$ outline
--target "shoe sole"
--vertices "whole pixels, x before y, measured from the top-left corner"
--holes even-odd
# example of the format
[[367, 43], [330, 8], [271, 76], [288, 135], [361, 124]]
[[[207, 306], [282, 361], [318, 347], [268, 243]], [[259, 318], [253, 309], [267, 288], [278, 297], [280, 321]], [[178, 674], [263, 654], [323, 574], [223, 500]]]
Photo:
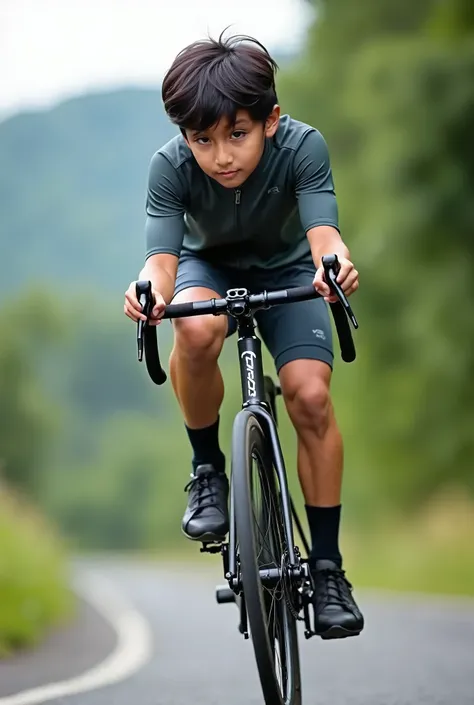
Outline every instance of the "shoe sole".
[[324, 632], [317, 632], [318, 636], [325, 640], [345, 638], [354, 636], [358, 636], [362, 630], [348, 630], [343, 627], [335, 625]]
[[226, 534], [220, 536], [209, 533], [205, 533], [199, 536], [192, 536], [188, 534], [182, 529], [181, 530], [182, 534], [187, 538], [192, 541], [204, 542], [209, 543], [223, 543], [226, 538]]

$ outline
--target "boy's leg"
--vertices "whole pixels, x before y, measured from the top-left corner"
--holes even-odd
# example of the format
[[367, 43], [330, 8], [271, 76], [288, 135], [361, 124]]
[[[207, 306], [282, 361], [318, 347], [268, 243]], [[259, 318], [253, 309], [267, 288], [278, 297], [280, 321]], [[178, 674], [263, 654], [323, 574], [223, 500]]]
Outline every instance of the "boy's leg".
[[338, 546], [343, 466], [343, 449], [342, 440], [335, 417], [329, 391], [331, 370], [327, 363], [314, 359], [298, 359], [287, 363], [280, 369], [280, 378], [284, 400], [290, 417], [296, 430], [298, 443], [298, 473], [305, 501], [312, 541], [310, 560], [313, 567], [319, 559], [329, 559], [342, 568], [342, 559]]
[[[193, 451], [193, 472], [191, 481], [186, 487], [189, 491], [188, 505], [182, 523], [182, 530], [188, 538], [205, 541], [223, 540], [228, 530], [228, 481], [225, 475], [225, 458], [219, 447], [218, 433], [219, 427], [219, 410], [224, 396], [224, 386], [218, 364], [218, 360], [225, 338], [229, 331], [227, 318], [209, 315], [172, 320], [175, 334], [170, 360], [170, 374], [174, 391], [182, 411], [186, 429]], [[219, 297], [225, 292], [225, 283], [221, 273], [217, 272], [207, 263], [196, 258], [186, 257], [180, 262], [173, 304]]]
[[[173, 388], [181, 408], [186, 426], [193, 430], [210, 426], [216, 422], [224, 394], [224, 385], [218, 364], [218, 360], [227, 332], [227, 321], [225, 316], [217, 317], [211, 315], [177, 319], [173, 320], [174, 334], [174, 344], [170, 358], [170, 371]], [[183, 290], [174, 297], [173, 303], [180, 303], [220, 297], [214, 290], [202, 287], [194, 287]]]
[[[261, 335], [274, 358], [280, 378], [285, 404], [296, 431], [298, 442], [298, 472], [305, 501], [312, 542], [310, 562], [316, 585], [315, 603], [317, 632], [327, 637], [357, 634], [363, 627], [363, 618], [354, 601], [347, 581], [342, 570], [342, 559], [338, 545], [341, 504], [341, 492], [343, 461], [343, 447], [330, 396], [330, 385], [333, 358], [331, 329], [327, 304], [321, 299], [277, 307], [258, 313], [258, 324]], [[311, 284], [315, 269], [307, 265], [296, 265], [277, 272], [266, 272], [265, 287], [269, 289], [284, 288]]]

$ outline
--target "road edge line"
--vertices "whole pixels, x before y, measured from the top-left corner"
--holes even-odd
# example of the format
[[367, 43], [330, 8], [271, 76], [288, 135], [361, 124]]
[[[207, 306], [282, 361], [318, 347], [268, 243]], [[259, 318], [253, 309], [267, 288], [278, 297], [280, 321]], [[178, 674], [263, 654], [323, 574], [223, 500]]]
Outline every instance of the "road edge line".
[[114, 586], [112, 582], [95, 572], [89, 571], [78, 575], [74, 580], [73, 590], [96, 610], [113, 628], [117, 637], [116, 646], [112, 653], [97, 665], [76, 677], [35, 687], [18, 693], [0, 698], [0, 705], [36, 705], [62, 697], [80, 694], [114, 684], [124, 680], [138, 671], [150, 660], [153, 649], [153, 638], [151, 628], [146, 620]]

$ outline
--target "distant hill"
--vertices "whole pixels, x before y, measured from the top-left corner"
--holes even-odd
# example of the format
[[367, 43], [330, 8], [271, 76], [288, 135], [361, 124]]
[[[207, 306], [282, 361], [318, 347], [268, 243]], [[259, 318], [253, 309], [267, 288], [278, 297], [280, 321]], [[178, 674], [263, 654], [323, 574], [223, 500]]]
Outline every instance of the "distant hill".
[[162, 109], [159, 90], [129, 89], [71, 99], [48, 111], [20, 114], [0, 124], [0, 291], [15, 290], [36, 280], [56, 280], [71, 289], [90, 287], [111, 293], [122, 292], [142, 264], [144, 248], [143, 234], [145, 194], [148, 165], [152, 153], [176, 133]]

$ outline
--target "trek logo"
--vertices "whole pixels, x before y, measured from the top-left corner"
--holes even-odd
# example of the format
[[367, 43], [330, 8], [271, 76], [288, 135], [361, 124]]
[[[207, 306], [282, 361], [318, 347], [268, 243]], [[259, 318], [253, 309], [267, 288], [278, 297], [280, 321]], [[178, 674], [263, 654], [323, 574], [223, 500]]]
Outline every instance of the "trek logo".
[[251, 351], [245, 351], [241, 354], [241, 358], [245, 359], [247, 375], [247, 391], [249, 397], [256, 397], [256, 387], [254, 371], [254, 361], [256, 357], [255, 353]]

